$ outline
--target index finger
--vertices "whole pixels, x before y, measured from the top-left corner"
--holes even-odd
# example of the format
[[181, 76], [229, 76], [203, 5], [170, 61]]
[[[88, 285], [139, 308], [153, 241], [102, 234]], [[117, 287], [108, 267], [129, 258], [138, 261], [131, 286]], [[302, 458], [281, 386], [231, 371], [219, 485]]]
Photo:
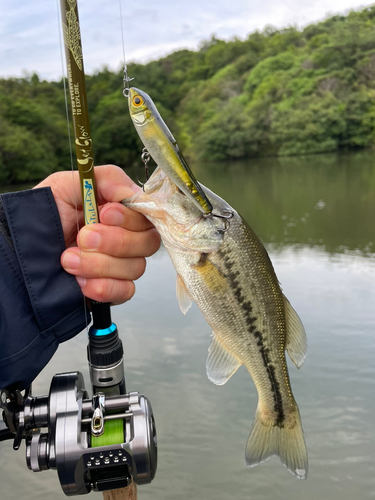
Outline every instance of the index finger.
[[117, 226], [131, 231], [138, 232], [152, 228], [153, 224], [140, 213], [134, 211], [126, 207], [120, 203], [106, 203], [100, 210], [100, 222], [108, 226]]
[[114, 165], [105, 165], [103, 166], [98, 166], [94, 168], [97, 188], [98, 204], [103, 204], [107, 202], [120, 202], [124, 199], [131, 196], [142, 188], [137, 185], [131, 179], [121, 168]]

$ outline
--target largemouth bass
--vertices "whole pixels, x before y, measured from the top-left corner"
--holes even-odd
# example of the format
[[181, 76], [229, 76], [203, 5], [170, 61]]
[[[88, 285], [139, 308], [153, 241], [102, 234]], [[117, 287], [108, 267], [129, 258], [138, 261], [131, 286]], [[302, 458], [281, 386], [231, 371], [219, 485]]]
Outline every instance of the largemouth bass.
[[133, 87], [129, 91], [128, 104], [129, 102], [129, 112], [136, 130], [141, 140], [156, 163], [170, 178], [179, 188], [184, 194], [188, 196], [200, 211], [205, 214], [209, 214], [212, 210], [211, 204], [193, 174], [181, 152], [174, 137], [160, 115], [155, 105], [149, 95], [143, 91]]
[[247, 369], [257, 388], [259, 399], [255, 417], [246, 447], [246, 463], [251, 467], [275, 455], [279, 456], [283, 464], [300, 479], [307, 478], [308, 460], [298, 407], [292, 393], [285, 356], [285, 349], [298, 369], [305, 359], [307, 346], [305, 331], [298, 316], [282, 292], [269, 257], [263, 245], [247, 223], [229, 204], [206, 188], [202, 187], [213, 207], [213, 213], [233, 216], [229, 219], [213, 216], [205, 217], [189, 198], [183, 194], [161, 169], [157, 168], [144, 187], [144, 191], [140, 191], [131, 198], [123, 201], [126, 206], [145, 215], [156, 227], [170, 256], [177, 273], [177, 295], [182, 312], [186, 313], [194, 299], [212, 329], [212, 338], [206, 365], [207, 376], [214, 384], [223, 385], [243, 363]]

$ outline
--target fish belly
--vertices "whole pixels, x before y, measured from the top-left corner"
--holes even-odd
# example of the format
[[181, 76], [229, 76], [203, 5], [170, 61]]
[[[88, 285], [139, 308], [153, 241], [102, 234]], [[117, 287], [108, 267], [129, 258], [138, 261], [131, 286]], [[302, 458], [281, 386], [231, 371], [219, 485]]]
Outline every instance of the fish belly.
[[[213, 331], [214, 342], [238, 361], [238, 366], [244, 363], [252, 378], [258, 391], [259, 401], [255, 419], [246, 450], [246, 458], [249, 466], [255, 465], [274, 455], [278, 455], [284, 464], [299, 478], [307, 477], [307, 456], [298, 409], [291, 390], [285, 357], [286, 325], [283, 297], [278, 281], [267, 253], [262, 244], [246, 223], [237, 214], [230, 222], [230, 227], [219, 250], [209, 254], [169, 251], [177, 272], [184, 282], [191, 297], [197, 304]], [[229, 377], [234, 373], [236, 366], [234, 370], [227, 370]], [[216, 383], [208, 371], [208, 376]], [[215, 369], [220, 370], [216, 362]]]

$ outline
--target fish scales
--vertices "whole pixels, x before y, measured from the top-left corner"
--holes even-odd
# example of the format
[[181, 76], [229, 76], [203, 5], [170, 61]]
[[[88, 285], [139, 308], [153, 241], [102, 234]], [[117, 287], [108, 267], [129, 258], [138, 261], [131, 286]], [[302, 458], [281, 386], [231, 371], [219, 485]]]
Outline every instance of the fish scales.
[[[188, 196], [184, 195], [161, 169], [157, 168], [142, 190], [123, 203], [127, 206], [142, 213], [155, 225], [170, 256], [178, 276], [176, 289], [181, 309], [185, 314], [194, 299], [212, 329], [212, 339], [206, 365], [207, 375], [212, 382], [219, 385], [224, 384], [242, 364], [247, 368], [255, 384], [259, 398], [253, 425], [247, 442], [245, 455], [248, 466], [253, 466], [275, 455], [300, 479], [306, 478], [308, 466], [307, 455], [298, 407], [292, 393], [285, 356], [285, 349], [299, 369], [305, 358], [307, 346], [305, 332], [300, 320], [281, 290], [271, 262], [265, 248], [250, 227], [230, 205], [206, 188], [201, 186], [213, 207], [213, 215], [205, 217]], [[223, 220], [223, 214], [231, 213], [232, 217], [227, 221]]]
[[270, 259], [264, 247], [250, 227], [233, 208], [207, 188], [203, 188], [217, 214], [229, 212], [233, 215], [228, 224], [218, 217], [203, 217], [198, 209], [169, 179], [163, 171], [157, 169], [147, 183], [143, 191], [124, 201], [125, 205], [142, 213], [152, 221], [160, 234], [178, 275], [177, 291], [181, 309], [185, 312], [189, 307], [189, 301], [194, 300], [212, 328], [213, 336], [207, 361], [207, 373], [210, 380], [219, 385], [225, 383], [242, 364], [247, 368], [257, 388], [259, 399], [255, 418], [246, 448], [246, 459], [249, 466], [255, 465], [274, 455], [278, 455], [283, 463], [299, 478], [305, 478], [307, 473], [307, 455], [298, 408], [292, 393], [285, 356], [286, 347], [296, 367], [301, 366], [305, 356], [306, 342], [304, 329], [298, 317], [282, 293]]
[[[204, 316], [223, 345], [242, 361], [248, 370], [258, 388], [261, 401], [265, 400], [265, 408], [273, 408], [274, 412], [272, 416], [281, 425], [284, 421], [284, 412], [295, 410], [295, 403], [291, 392], [285, 357], [285, 319], [282, 296], [275, 274], [269, 272], [262, 262], [266, 258], [273, 269], [263, 246], [249, 227], [237, 213], [231, 221], [223, 243], [219, 250], [210, 254], [207, 260], [212, 266], [210, 277], [222, 286], [205, 286], [207, 280], [204, 276], [204, 268], [206, 264], [194, 264], [198, 257], [194, 255], [189, 263], [185, 252], [177, 253], [172, 250], [171, 256], [177, 272], [189, 284], [188, 288], [191, 297], [204, 312]], [[276, 330], [280, 333], [275, 337], [268, 333]], [[236, 330], [236, 337], [231, 333]], [[222, 285], [224, 278], [226, 286]]]
[[202, 186], [216, 214], [232, 213], [232, 217], [227, 221], [215, 216], [204, 217], [195, 204], [176, 187], [162, 170], [158, 168], [141, 191], [122, 203], [144, 214], [156, 227], [170, 256], [178, 276], [176, 287], [181, 309], [185, 314], [191, 304], [191, 299], [196, 302], [213, 331], [206, 367], [209, 379], [219, 385], [224, 384], [242, 364], [247, 368], [257, 388], [259, 399], [255, 417], [246, 447], [246, 461], [249, 466], [255, 465], [277, 454], [290, 471], [302, 480], [307, 474], [307, 455], [298, 407], [292, 393], [285, 356], [286, 349], [297, 367], [301, 366], [305, 357], [307, 344], [302, 323], [281, 290], [271, 262], [265, 248], [250, 227], [232, 207], [219, 197]]

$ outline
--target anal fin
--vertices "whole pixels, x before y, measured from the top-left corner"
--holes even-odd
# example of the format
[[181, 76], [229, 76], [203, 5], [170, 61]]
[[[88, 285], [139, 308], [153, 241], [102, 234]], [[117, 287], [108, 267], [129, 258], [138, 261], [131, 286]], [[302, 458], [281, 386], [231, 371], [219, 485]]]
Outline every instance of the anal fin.
[[286, 339], [286, 349], [291, 359], [297, 368], [301, 367], [307, 355], [307, 339], [304, 327], [298, 315], [291, 305], [287, 298], [283, 294], [286, 320], [286, 328], [287, 332]]

